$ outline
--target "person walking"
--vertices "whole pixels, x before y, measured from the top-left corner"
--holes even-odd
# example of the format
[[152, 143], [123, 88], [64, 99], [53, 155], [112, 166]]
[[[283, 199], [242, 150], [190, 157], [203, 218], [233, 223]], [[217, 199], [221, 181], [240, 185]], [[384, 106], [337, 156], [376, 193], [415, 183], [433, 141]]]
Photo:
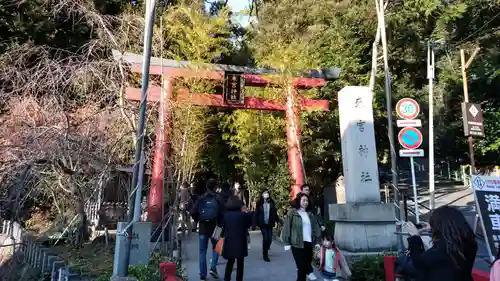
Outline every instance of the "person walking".
[[283, 225], [282, 236], [282, 240], [285, 245], [285, 252], [291, 249], [297, 268], [297, 281], [316, 280], [317, 278], [313, 272], [312, 264], [313, 256], [313, 245], [317, 245], [319, 247], [318, 243], [321, 241], [321, 230], [318, 221], [315, 216], [310, 210], [310, 200], [308, 195], [303, 193], [299, 193], [294, 200], [293, 208], [289, 211]]
[[219, 193], [219, 194], [223, 199], [225, 204], [227, 201], [232, 194], [230, 188], [230, 184], [228, 183], [222, 183], [221, 186]]
[[[418, 281], [473, 281], [472, 272], [476, 256], [477, 246], [476, 238], [474, 233], [461, 211], [455, 208], [448, 206], [443, 206], [433, 210], [428, 224], [423, 222], [423, 227], [419, 229], [411, 222], [406, 222], [406, 227], [410, 235], [407, 239], [409, 247], [409, 254], [414, 267], [419, 274], [416, 279]], [[423, 242], [419, 234], [427, 231], [431, 231], [432, 243], [432, 247], [425, 252]]]
[[[197, 202], [198, 198], [202, 195], [203, 191], [200, 194], [200, 191], [194, 183], [191, 183], [190, 186], [191, 201], [191, 205], [189, 206], [189, 210], [191, 210], [192, 209], [194, 204]], [[194, 221], [192, 224], [192, 232], [196, 232], [198, 227], [198, 222]]]
[[262, 234], [262, 239], [263, 258], [265, 262], [270, 262], [269, 256], [268, 252], [272, 243], [272, 230], [277, 222], [279, 221], [276, 205], [274, 200], [270, 197], [270, 193], [268, 189], [264, 189], [261, 194], [261, 196], [257, 202], [255, 210], [253, 217], [252, 229], [255, 230], [258, 225]]
[[326, 229], [320, 212], [318, 212], [317, 206], [316, 206], [314, 198], [311, 194], [311, 187], [307, 184], [303, 184], [301, 187], [301, 193], [303, 193], [309, 196], [310, 202], [310, 207], [309, 207], [311, 211], [316, 217], [320, 226], [322, 231], [325, 231]]
[[178, 208], [180, 215], [179, 229], [183, 232], [187, 230], [188, 234], [189, 235], [191, 231], [191, 218], [189, 214], [189, 209], [191, 206], [191, 199], [192, 197], [190, 189], [188, 183], [184, 182], [181, 186], [178, 193], [177, 200], [178, 204]]
[[224, 215], [223, 225], [224, 239], [224, 243], [222, 251], [222, 255], [227, 261], [224, 277], [224, 281], [231, 281], [231, 276], [235, 262], [237, 267], [236, 272], [236, 281], [242, 281], [244, 273], [244, 258], [248, 255], [247, 240], [247, 232], [252, 224], [252, 218], [250, 214], [242, 210], [244, 204], [239, 198], [233, 195], [234, 196], [229, 197], [226, 206], [226, 212]]
[[318, 268], [321, 274], [325, 281], [338, 281], [339, 279], [344, 280], [348, 279], [352, 275], [350, 269], [342, 252], [335, 244], [333, 236], [328, 234], [324, 234], [322, 243], [321, 247], [318, 252], [319, 264]]
[[[247, 212], [250, 207], [249, 196], [249, 191], [245, 188], [241, 186], [241, 184], [237, 181], [235, 181], [234, 186], [233, 194], [239, 198], [243, 203], [244, 204], [243, 208], [247, 210]], [[250, 242], [251, 244], [250, 235], [248, 231], [247, 230], [247, 246], [249, 250], [250, 248]]]
[[223, 200], [215, 191], [217, 187], [217, 183], [215, 179], [208, 179], [206, 186], [206, 192], [198, 198], [197, 202], [193, 206], [190, 211], [190, 214], [195, 221], [199, 223], [199, 258], [200, 280], [206, 280], [207, 272], [207, 261], [206, 256], [209, 239], [212, 244], [212, 257], [210, 270], [209, 272], [212, 277], [218, 279], [219, 277], [217, 271], [218, 254], [214, 250], [217, 243], [217, 239], [211, 238], [216, 226], [222, 226], [225, 206], [224, 205]]
[[234, 189], [233, 194], [239, 198], [243, 203], [246, 207], [250, 207], [249, 200], [249, 193], [247, 189], [241, 186], [242, 185], [238, 182], [235, 182], [234, 185]]

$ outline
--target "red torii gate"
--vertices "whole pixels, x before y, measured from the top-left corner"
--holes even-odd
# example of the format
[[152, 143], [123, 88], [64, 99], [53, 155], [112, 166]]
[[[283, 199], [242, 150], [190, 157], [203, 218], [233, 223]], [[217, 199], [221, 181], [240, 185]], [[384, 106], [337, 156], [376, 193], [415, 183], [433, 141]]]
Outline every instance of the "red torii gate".
[[[287, 122], [286, 132], [288, 148], [288, 162], [291, 179], [291, 197], [294, 198], [296, 194], [300, 192], [300, 187], [304, 182], [304, 176], [302, 164], [299, 137], [300, 133], [299, 116], [300, 110], [317, 110], [328, 111], [328, 100], [312, 100], [300, 96], [300, 102], [296, 102], [298, 94], [296, 89], [323, 87], [328, 81], [338, 79], [341, 70], [337, 68], [329, 68], [318, 71], [297, 71], [293, 73], [307, 73], [297, 77], [291, 78], [292, 86], [286, 90], [287, 94], [286, 104], [275, 100], [269, 100], [252, 97], [244, 97], [244, 104], [226, 104], [223, 94], [191, 93], [186, 89], [180, 89], [175, 97], [176, 102], [189, 103], [194, 105], [258, 110], [285, 111]], [[172, 94], [173, 84], [176, 78], [193, 78], [223, 81], [225, 72], [241, 72], [245, 81], [245, 86], [265, 87], [273, 84], [272, 79], [265, 78], [264, 75], [278, 75], [284, 72], [274, 69], [254, 68], [230, 65], [210, 64], [195, 64], [190, 62], [169, 60], [151, 57], [150, 75], [162, 75], [164, 89], [158, 86], [150, 86], [148, 90], [148, 101], [160, 101], [159, 119], [167, 121], [171, 119], [169, 104]], [[148, 220], [154, 223], [161, 223], [161, 211], [163, 203], [162, 189], [164, 177], [163, 173], [168, 174], [164, 165], [164, 160], [169, 149], [169, 131], [158, 126], [154, 153], [151, 184], [148, 203]], [[120, 60], [130, 65], [131, 71], [135, 73], [142, 73], [142, 55], [130, 53], [122, 53], [113, 50], [113, 55], [116, 60]], [[141, 101], [141, 89], [126, 87], [126, 99]], [[163, 131], [164, 135], [159, 134]]]

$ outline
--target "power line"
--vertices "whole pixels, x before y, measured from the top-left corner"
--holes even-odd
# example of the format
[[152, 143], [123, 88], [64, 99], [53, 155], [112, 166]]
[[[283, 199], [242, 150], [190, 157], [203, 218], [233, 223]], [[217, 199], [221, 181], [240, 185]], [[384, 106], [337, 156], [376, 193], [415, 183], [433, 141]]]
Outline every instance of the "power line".
[[456, 43], [455, 43], [453, 47], [456, 47], [462, 43], [466, 41], [473, 36], [478, 33], [483, 29], [486, 27], [494, 20], [498, 17], [500, 16], [500, 12], [499, 12], [488, 21], [484, 24], [478, 29], [471, 34], [465, 38]]

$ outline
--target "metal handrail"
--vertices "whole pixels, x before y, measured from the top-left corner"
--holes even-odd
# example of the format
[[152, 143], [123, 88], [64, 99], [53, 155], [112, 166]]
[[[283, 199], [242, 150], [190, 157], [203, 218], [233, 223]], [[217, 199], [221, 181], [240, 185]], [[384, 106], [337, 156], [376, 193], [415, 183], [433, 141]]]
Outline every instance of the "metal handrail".
[[[387, 187], [393, 190], [391, 191], [395, 193], [397, 192], [401, 201], [403, 201], [403, 206], [405, 214], [404, 218], [401, 218], [401, 220], [407, 220], [409, 213], [414, 216], [416, 215], [414, 211], [414, 210], [411, 209], [407, 207], [407, 205], [406, 200], [410, 199], [411, 201], [415, 203], [415, 201], [413, 197], [407, 196], [407, 192], [403, 191], [399, 187], [394, 185], [391, 183], [387, 183]], [[384, 203], [391, 203], [395, 206], [396, 212], [401, 212], [401, 208], [399, 202], [395, 202], [394, 199], [396, 197], [387, 196], [385, 197], [389, 200]], [[417, 202], [416, 203], [424, 209], [431, 211], [431, 209]], [[421, 217], [427, 215], [420, 211], [418, 212]], [[386, 190], [383, 191], [386, 192]]]
[[414, 202], [416, 205], [417, 203], [419, 207], [423, 207], [425, 209], [429, 211], [431, 211], [433, 210], [428, 207], [422, 204], [415, 200], [415, 198], [411, 197], [407, 197]]
[[26, 245], [26, 243], [12, 243], [14, 244], [0, 245], [0, 248], [5, 247], [11, 246], [22, 245]]

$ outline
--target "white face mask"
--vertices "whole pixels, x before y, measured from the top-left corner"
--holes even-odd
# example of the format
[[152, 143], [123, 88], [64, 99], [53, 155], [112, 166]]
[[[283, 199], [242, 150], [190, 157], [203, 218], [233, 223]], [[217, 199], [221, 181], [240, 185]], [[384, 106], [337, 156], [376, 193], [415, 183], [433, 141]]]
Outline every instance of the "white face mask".
[[262, 196], [264, 199], [268, 199], [269, 197], [269, 193], [265, 192], [267, 193], [263, 193]]
[[239, 190], [240, 186], [237, 182], [234, 186], [236, 190]]

